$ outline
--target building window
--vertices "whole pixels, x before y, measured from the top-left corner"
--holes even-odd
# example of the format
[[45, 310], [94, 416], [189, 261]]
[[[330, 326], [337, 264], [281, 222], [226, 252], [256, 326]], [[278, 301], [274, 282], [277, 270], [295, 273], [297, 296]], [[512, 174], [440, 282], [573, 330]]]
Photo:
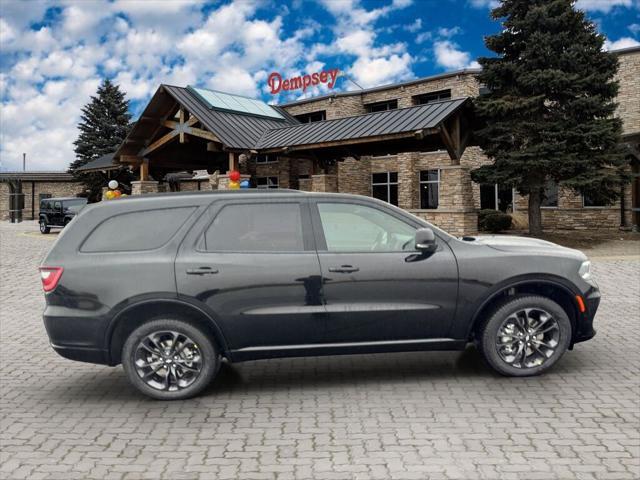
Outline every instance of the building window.
[[611, 205], [599, 195], [598, 196], [598, 192], [591, 192], [583, 194], [583, 207], [605, 207]]
[[364, 105], [365, 109], [369, 113], [398, 109], [398, 104], [397, 99], [392, 100], [373, 103]]
[[279, 188], [278, 185], [278, 176], [270, 176], [266, 177], [256, 177], [256, 188], [261, 189], [275, 189]]
[[268, 154], [258, 154], [256, 157], [256, 163], [274, 163], [278, 161], [278, 157], [276, 155]]
[[548, 180], [545, 184], [543, 192], [543, 196], [541, 204], [541, 207], [558, 207], [558, 183], [552, 180]]
[[444, 90], [413, 96], [413, 105], [419, 105], [426, 104], [451, 98], [451, 89], [446, 89], [448, 90]]
[[381, 173], [372, 173], [372, 196], [376, 198], [397, 206], [398, 204], [398, 176], [397, 172], [381, 172]]
[[299, 120], [302, 123], [310, 123], [315, 122], [322, 121], [326, 120], [326, 113], [325, 109], [320, 111], [317, 111], [303, 114], [295, 115], [295, 118]]
[[437, 209], [439, 204], [439, 194], [440, 170], [436, 169], [426, 170], [420, 172], [419, 182], [420, 192], [420, 209]]
[[497, 184], [482, 184], [480, 187], [480, 209], [490, 209], [502, 211], [502, 212], [513, 211], [513, 189], [508, 186]]

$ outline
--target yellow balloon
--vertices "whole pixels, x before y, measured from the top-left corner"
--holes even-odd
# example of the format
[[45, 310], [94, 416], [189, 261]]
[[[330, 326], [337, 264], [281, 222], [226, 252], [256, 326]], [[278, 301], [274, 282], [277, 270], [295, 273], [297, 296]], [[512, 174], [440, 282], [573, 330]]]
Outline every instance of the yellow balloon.
[[110, 200], [114, 198], [114, 194], [113, 191], [110, 190], [105, 193], [106, 200]]
[[236, 181], [230, 181], [229, 184], [229, 189], [239, 189], [240, 187], [240, 183]]

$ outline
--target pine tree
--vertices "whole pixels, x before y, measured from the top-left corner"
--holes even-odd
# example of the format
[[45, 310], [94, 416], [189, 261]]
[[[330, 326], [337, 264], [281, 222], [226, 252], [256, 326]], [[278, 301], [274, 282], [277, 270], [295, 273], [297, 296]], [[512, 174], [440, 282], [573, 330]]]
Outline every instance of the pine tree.
[[75, 143], [76, 160], [71, 163], [69, 170], [78, 180], [82, 181], [90, 192], [89, 196], [91, 200], [99, 199], [104, 180], [101, 173], [85, 173], [75, 172], [76, 169], [101, 156], [115, 151], [125, 138], [130, 127], [129, 103], [119, 86], [112, 83], [109, 79], [105, 79], [98, 88], [95, 96], [92, 96], [90, 102], [82, 108], [81, 120], [78, 126], [80, 133]]
[[546, 181], [560, 182], [579, 193], [597, 194], [601, 200], [612, 201], [620, 192], [620, 185], [626, 179], [623, 173], [624, 157], [620, 148], [621, 121], [614, 116], [618, 86], [614, 79], [618, 66], [617, 57], [602, 50], [604, 38], [582, 12], [575, 9], [572, 0], [504, 0], [492, 12], [492, 19], [502, 21], [502, 32], [485, 38], [487, 48], [496, 53], [498, 57], [478, 59], [483, 69], [478, 80], [488, 88], [490, 93], [477, 99], [474, 105], [481, 124], [475, 135], [492, 163], [472, 171], [472, 178], [479, 183], [500, 183], [514, 186], [521, 195], [529, 195], [529, 231], [534, 235], [542, 234], [541, 207]]

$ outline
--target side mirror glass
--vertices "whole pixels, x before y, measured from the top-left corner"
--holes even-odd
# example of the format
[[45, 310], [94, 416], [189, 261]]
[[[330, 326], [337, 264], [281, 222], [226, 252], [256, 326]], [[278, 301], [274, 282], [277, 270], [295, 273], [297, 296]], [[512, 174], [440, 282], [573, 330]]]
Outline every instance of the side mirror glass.
[[416, 231], [415, 236], [415, 249], [423, 253], [432, 253], [436, 251], [437, 247], [436, 238], [434, 233], [432, 229], [428, 228], [421, 228]]

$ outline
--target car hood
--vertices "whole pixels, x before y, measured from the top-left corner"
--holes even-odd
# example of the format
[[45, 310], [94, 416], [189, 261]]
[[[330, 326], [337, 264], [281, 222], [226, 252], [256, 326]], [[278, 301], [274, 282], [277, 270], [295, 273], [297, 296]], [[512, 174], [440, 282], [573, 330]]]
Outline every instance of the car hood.
[[569, 248], [544, 240], [526, 237], [499, 235], [483, 235], [472, 237], [465, 237], [465, 241], [471, 244], [481, 245], [485, 245], [500, 251], [519, 253], [520, 252], [525, 252], [533, 254], [552, 254], [574, 258], [578, 260], [584, 260], [587, 258], [585, 254], [578, 250]]

